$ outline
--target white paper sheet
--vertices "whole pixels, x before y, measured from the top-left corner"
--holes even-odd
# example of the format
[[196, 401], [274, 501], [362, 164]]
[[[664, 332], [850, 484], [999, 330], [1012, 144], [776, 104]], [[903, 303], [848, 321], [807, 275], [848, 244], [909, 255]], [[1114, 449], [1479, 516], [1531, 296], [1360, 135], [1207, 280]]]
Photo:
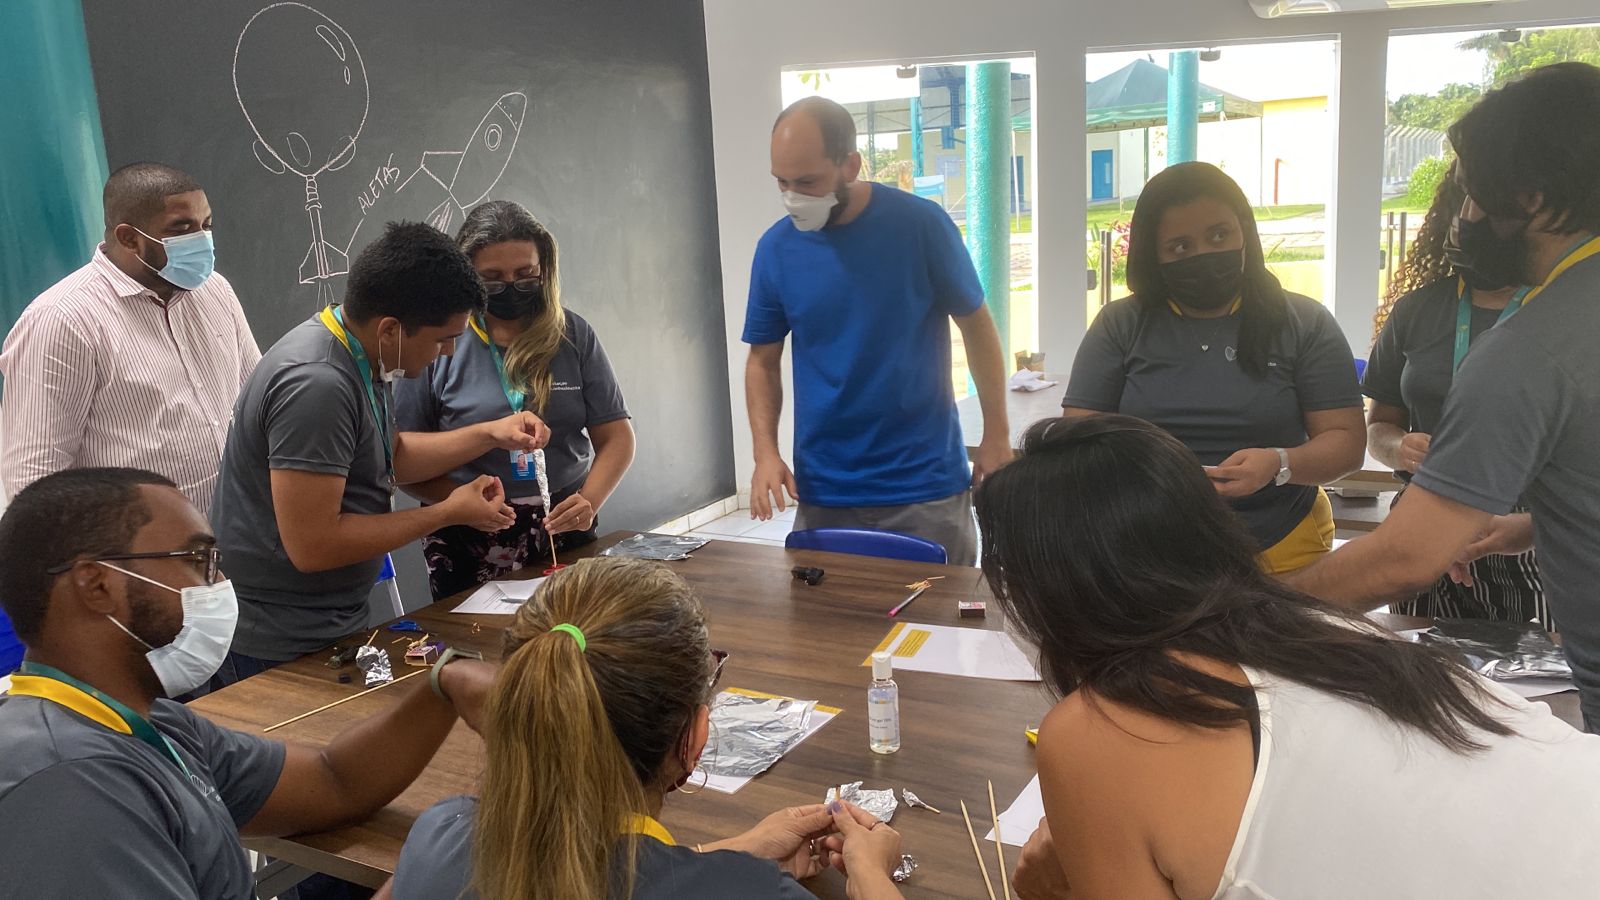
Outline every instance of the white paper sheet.
[[[728, 794], [736, 793], [758, 776], [743, 777], [711, 775], [698, 768], [690, 780], [691, 785], [697, 783], [702, 778], [706, 779], [705, 788]], [[842, 711], [837, 708], [818, 704], [814, 708], [806, 730], [799, 740], [794, 743], [796, 747], [818, 731]], [[736, 688], [727, 688], [724, 693], [730, 692], [755, 697], [778, 698], [780, 696]]]
[[541, 577], [525, 580], [510, 580], [491, 582], [482, 586], [454, 609], [451, 613], [482, 615], [513, 615], [526, 600], [531, 598], [538, 588], [547, 579]]
[[[1022, 847], [1037, 828], [1040, 819], [1045, 817], [1039, 778], [1036, 774], [1018, 797], [999, 817], [1002, 844]], [[991, 845], [996, 833], [992, 828], [982, 840]]]
[[[907, 623], [897, 623], [876, 649], [890, 651], [895, 670], [929, 672], [1009, 681], [1040, 681], [1041, 677], [1030, 659], [1009, 635], [1003, 632], [982, 629]], [[862, 665], [871, 665], [869, 659]]]

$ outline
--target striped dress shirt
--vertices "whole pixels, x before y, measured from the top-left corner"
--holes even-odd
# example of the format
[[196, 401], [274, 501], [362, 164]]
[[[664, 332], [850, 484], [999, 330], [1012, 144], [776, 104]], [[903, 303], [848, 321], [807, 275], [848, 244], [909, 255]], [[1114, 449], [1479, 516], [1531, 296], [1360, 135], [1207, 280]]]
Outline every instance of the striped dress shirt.
[[89, 263], [51, 287], [28, 305], [0, 349], [0, 372], [5, 378], [0, 404], [0, 473], [8, 498], [44, 475], [73, 467], [120, 466], [143, 468], [171, 478], [202, 513], [208, 514], [235, 401], [241, 386], [261, 356], [234, 290], [220, 274], [214, 274], [195, 291], [177, 291], [167, 303], [115, 266], [100, 246]]

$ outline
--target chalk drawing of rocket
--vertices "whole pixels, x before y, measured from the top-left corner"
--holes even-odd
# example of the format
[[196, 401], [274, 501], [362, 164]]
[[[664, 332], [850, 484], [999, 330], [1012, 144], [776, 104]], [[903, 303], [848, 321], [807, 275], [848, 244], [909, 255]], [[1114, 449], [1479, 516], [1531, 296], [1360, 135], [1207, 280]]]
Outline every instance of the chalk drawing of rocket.
[[447, 233], [458, 209], [463, 213], [488, 198], [506, 169], [525, 120], [528, 104], [527, 96], [520, 92], [509, 92], [499, 97], [487, 111], [461, 151], [424, 151], [418, 169], [402, 183], [397, 192], [404, 190], [418, 174], [426, 174], [447, 191], [447, 196], [428, 216], [429, 224]]

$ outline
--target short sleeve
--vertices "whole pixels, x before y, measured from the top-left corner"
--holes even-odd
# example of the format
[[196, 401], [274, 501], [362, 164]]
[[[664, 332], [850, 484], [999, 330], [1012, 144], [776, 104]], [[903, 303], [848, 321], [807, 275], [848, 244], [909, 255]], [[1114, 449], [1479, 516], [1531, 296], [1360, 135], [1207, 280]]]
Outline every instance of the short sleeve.
[[477, 801], [466, 797], [454, 797], [439, 802], [421, 813], [415, 821], [402, 847], [397, 861], [392, 884], [394, 900], [429, 900], [460, 897], [470, 883], [473, 822]]
[[1362, 382], [1362, 393], [1377, 402], [1393, 407], [1405, 409], [1401, 387], [1401, 376], [1405, 365], [1404, 346], [1409, 324], [1409, 318], [1406, 300], [1413, 295], [1408, 294], [1395, 304], [1384, 324], [1370, 352]]
[[[1566, 377], [1549, 357], [1497, 329], [1481, 337], [1456, 375], [1426, 456], [1412, 483], [1433, 493], [1494, 515], [1508, 514], [1549, 459], [1565, 422], [1573, 415], [1572, 398], [1578, 393], [1565, 383]], [[1515, 372], [1517, 377], [1504, 377], [1507, 372]]]
[[27, 778], [0, 798], [0, 891], [14, 897], [79, 897], [100, 900], [142, 900], [146, 898], [198, 898], [189, 863], [172, 835], [168, 804], [133, 765], [111, 760], [94, 759], [58, 763]]
[[974, 266], [959, 229], [946, 213], [930, 201], [918, 201], [927, 205], [925, 255], [936, 308], [952, 316], [966, 316], [976, 311], [984, 303], [984, 294]]
[[177, 704], [158, 701], [151, 718], [166, 730], [175, 731], [193, 754], [205, 763], [220, 797], [236, 825], [241, 828], [256, 816], [278, 784], [284, 766], [285, 750], [283, 743], [221, 727]]
[[768, 237], [764, 237], [758, 244], [752, 265], [745, 326], [742, 338], [744, 343], [755, 345], [778, 343], [786, 338], [792, 328], [783, 307], [776, 276], [777, 253]]
[[1315, 308], [1309, 311], [1307, 327], [1299, 343], [1299, 355], [1294, 364], [1296, 392], [1302, 411], [1309, 412], [1362, 406], [1362, 395], [1356, 378], [1353, 355], [1348, 342], [1330, 311], [1320, 304], [1307, 300]]
[[423, 377], [399, 379], [394, 388], [394, 418], [398, 432], [436, 432], [440, 430], [440, 406], [439, 393], [436, 382], [440, 375], [440, 368], [452, 358], [442, 357], [432, 363]]
[[586, 322], [578, 337], [577, 345], [585, 406], [585, 426], [595, 426], [630, 417], [624, 398], [608, 356], [593, 329]]
[[[1116, 319], [1126, 313], [1137, 314], [1136, 310], [1122, 308], [1113, 303], [1099, 313], [1080, 344], [1074, 360], [1066, 394], [1062, 402], [1063, 408], [1074, 407], [1100, 412], [1117, 412], [1120, 408], [1126, 377], [1127, 346], [1119, 339], [1121, 330], [1115, 326]], [[1118, 302], [1133, 303], [1131, 299]]]
[[264, 416], [269, 468], [347, 476], [354, 461], [358, 444], [360, 415], [372, 415], [359, 404], [369, 403], [364, 396], [359, 398], [349, 376], [328, 363], [307, 363], [280, 372], [266, 391]]

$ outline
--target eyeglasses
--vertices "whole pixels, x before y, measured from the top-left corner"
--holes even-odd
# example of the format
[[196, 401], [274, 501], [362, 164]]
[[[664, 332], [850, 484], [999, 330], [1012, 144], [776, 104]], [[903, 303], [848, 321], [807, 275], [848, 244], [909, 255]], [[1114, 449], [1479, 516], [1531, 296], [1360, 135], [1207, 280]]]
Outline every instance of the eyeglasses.
[[509, 287], [513, 287], [520, 292], [535, 292], [540, 290], [542, 286], [542, 276], [535, 276], [524, 279], [518, 279], [512, 282], [496, 281], [488, 281], [484, 282], [486, 296], [496, 296], [502, 293]]
[[710, 680], [710, 688], [714, 691], [720, 679], [723, 669], [726, 664], [729, 657], [728, 651], [712, 649], [711, 654], [714, 664], [714, 668], [712, 676]]
[[81, 562], [103, 562], [148, 559], [190, 559], [201, 573], [207, 585], [216, 584], [220, 577], [220, 550], [216, 546], [203, 548], [160, 552], [151, 552], [111, 555], [75, 560], [48, 569], [47, 574], [58, 575], [68, 571]]

